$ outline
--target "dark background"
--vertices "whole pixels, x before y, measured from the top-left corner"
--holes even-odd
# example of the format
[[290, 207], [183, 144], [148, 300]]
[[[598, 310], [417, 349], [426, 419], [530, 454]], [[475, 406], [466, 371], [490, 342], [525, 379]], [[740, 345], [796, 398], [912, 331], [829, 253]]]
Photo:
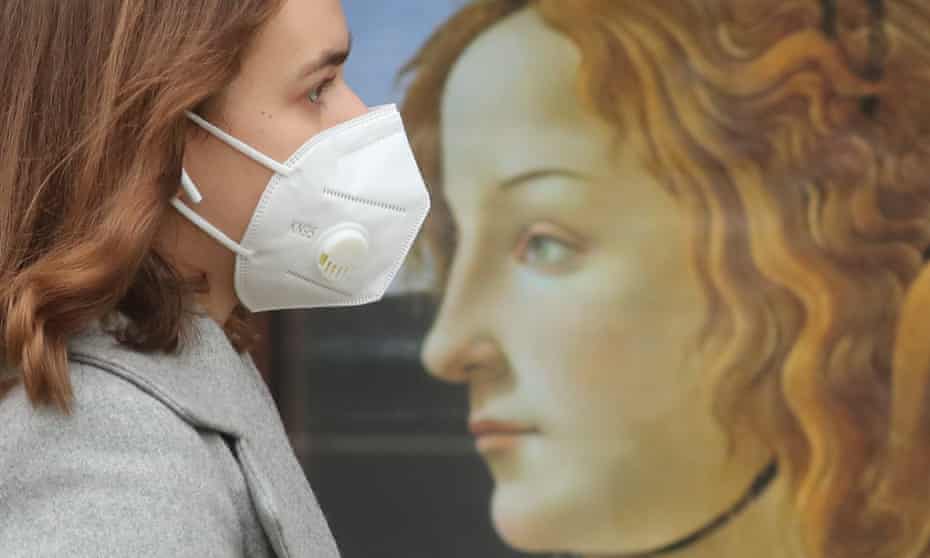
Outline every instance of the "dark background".
[[355, 308], [278, 312], [263, 321], [267, 342], [257, 356], [272, 389], [293, 444], [328, 519], [344, 558], [506, 558], [524, 556], [507, 548], [490, 525], [491, 480], [466, 430], [467, 405], [465, 388], [444, 384], [426, 374], [419, 361], [419, 349], [434, 312], [430, 299], [424, 294], [394, 296], [372, 305]]

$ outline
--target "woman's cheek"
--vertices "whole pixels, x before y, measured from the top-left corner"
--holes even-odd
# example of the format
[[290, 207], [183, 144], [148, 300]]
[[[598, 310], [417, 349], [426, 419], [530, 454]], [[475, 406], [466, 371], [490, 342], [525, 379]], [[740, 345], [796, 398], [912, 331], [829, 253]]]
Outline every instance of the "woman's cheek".
[[[674, 386], [681, 384], [679, 365], [684, 354], [683, 341], [668, 338], [669, 318], [654, 305], [655, 287], [649, 287], [654, 280], [648, 277], [648, 266], [629, 265], [629, 259], [589, 257], [582, 268], [572, 274], [543, 282], [547, 291], [527, 289], [524, 304], [531, 310], [525, 314], [528, 324], [515, 324], [523, 333], [522, 345], [531, 353], [523, 358], [546, 385], [546, 397], [556, 399], [572, 421], [594, 416], [599, 423], [623, 427], [649, 418], [680, 399]], [[578, 425], [575, 427], [589, 429], [592, 425]]]
[[629, 328], [628, 321], [616, 311], [624, 294], [617, 284], [607, 281], [592, 262], [574, 273], [556, 278], [526, 278], [513, 295], [523, 311], [506, 314], [525, 322], [504, 324], [508, 329], [517, 332], [518, 338], [512, 338], [509, 357], [520, 375], [533, 375], [527, 381], [538, 386], [537, 398], [558, 403], [553, 412], [561, 412], [575, 419], [595, 409], [606, 407], [616, 414], [616, 403], [621, 396], [625, 330]]

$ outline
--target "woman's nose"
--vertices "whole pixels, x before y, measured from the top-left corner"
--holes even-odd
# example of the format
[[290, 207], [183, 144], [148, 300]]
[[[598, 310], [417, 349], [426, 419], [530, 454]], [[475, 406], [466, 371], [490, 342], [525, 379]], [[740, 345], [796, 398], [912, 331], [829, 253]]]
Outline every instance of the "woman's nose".
[[339, 119], [342, 121], [347, 121], [363, 115], [367, 113], [369, 109], [368, 107], [351, 87], [346, 85], [344, 97], [340, 101], [340, 115]]

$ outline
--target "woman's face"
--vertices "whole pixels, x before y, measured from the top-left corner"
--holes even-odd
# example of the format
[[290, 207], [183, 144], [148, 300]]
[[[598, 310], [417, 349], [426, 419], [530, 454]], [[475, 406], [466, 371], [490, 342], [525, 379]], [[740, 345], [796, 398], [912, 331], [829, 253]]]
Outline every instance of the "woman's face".
[[[281, 8], [259, 31], [244, 56], [237, 76], [223, 91], [203, 107], [202, 116], [242, 141], [278, 161], [284, 162], [309, 139], [320, 132], [366, 112], [367, 108], [344, 80], [342, 65], [350, 48], [350, 37], [340, 0], [283, 0]], [[191, 125], [192, 132], [186, 147], [184, 166], [205, 197], [196, 207], [198, 213], [236, 241], [242, 237], [272, 173], [266, 168]], [[188, 233], [180, 235], [175, 250], [183, 261], [206, 270], [214, 293], [232, 292], [234, 254], [182, 220], [180, 224]]]
[[573, 90], [581, 54], [572, 42], [546, 27], [534, 11], [523, 11], [485, 32], [458, 60], [446, 88], [441, 111], [444, 187], [459, 236], [449, 283], [423, 355], [428, 370], [444, 380], [467, 384], [477, 445], [495, 481], [492, 511], [497, 530], [512, 545], [523, 549], [610, 552], [645, 549], [666, 543], [706, 522], [740, 495], [755, 471], [726, 469], [723, 437], [711, 419], [709, 396], [701, 385], [691, 349], [704, 316], [703, 298], [689, 263], [685, 215], [642, 164], [640, 156], [611, 129], [586, 113]]

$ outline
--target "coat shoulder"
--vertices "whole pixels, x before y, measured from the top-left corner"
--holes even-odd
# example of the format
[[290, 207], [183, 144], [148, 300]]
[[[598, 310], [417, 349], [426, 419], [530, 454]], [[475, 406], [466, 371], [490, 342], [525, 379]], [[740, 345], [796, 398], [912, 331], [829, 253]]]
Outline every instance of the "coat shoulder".
[[22, 385], [18, 386], [0, 401], [0, 422], [3, 426], [4, 436], [0, 438], [0, 460], [6, 467], [0, 466], [0, 472], [17, 462], [30, 459], [31, 455], [41, 453], [56, 454], [67, 448], [68, 454], [81, 453], [84, 448], [97, 450], [102, 449], [144, 451], [162, 450], [167, 446], [183, 446], [194, 460], [198, 457], [199, 436], [196, 429], [159, 400], [130, 382], [100, 367], [71, 362], [69, 371], [74, 394], [73, 411], [69, 415], [51, 407], [33, 407]]
[[0, 548], [14, 549], [12, 556], [95, 556], [112, 555], [181, 556], [238, 556], [237, 514], [222, 468], [217, 464], [216, 433], [200, 431], [157, 398], [132, 383], [100, 367], [71, 362], [70, 371], [74, 394], [73, 412], [67, 415], [51, 407], [33, 407], [20, 385], [0, 401], [0, 516], [7, 518], [0, 526]]

